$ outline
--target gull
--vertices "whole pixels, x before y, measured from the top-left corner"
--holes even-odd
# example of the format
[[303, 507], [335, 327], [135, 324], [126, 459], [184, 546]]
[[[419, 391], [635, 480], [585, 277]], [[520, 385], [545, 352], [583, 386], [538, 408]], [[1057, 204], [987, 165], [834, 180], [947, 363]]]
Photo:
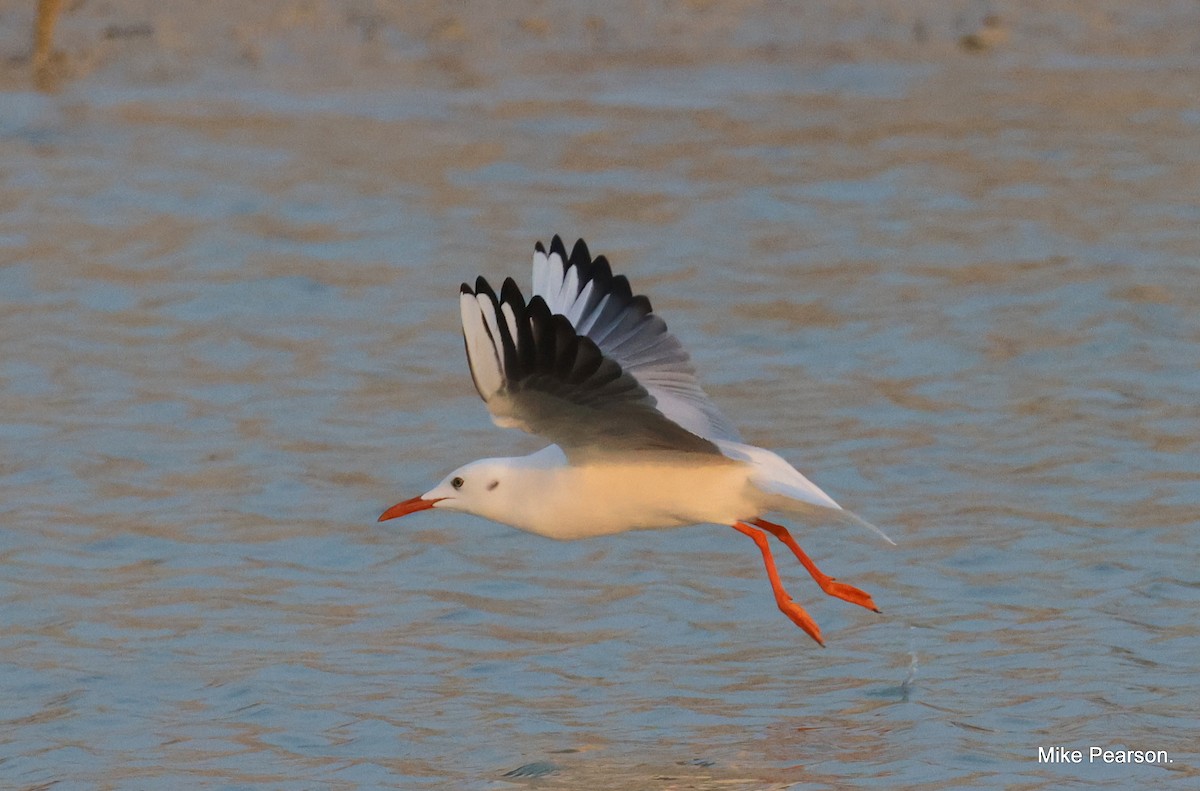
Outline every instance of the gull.
[[689, 356], [644, 295], [634, 295], [626, 277], [614, 274], [605, 256], [592, 257], [583, 239], [577, 240], [569, 255], [557, 234], [548, 250], [538, 241], [533, 258], [533, 294], [527, 303], [512, 277], [505, 280], [498, 294], [483, 277], [460, 287], [460, 305], [464, 342], [473, 382], [496, 424], [540, 435], [554, 443], [525, 457], [479, 459], [453, 471], [428, 492], [391, 506], [379, 518], [379, 522], [430, 509], [466, 512], [556, 540], [582, 539], [634, 530], [659, 529], [706, 523], [727, 525], [755, 541], [780, 611], [824, 647], [818, 624], [784, 589], [766, 535], [771, 534], [789, 548], [825, 593], [879, 613], [871, 595], [822, 573], [785, 528], [762, 517], [771, 512], [826, 516], [863, 525], [893, 544], [882, 532], [842, 507], [777, 454], [743, 442], [735, 428], [701, 389]]

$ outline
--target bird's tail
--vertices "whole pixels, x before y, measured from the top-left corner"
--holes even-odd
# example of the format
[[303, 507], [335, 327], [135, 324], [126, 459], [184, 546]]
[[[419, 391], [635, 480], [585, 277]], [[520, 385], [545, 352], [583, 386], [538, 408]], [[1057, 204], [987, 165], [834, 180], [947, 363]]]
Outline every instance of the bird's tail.
[[875, 525], [863, 519], [856, 514], [846, 509], [827, 509], [839, 522], [855, 524], [864, 527], [877, 535], [893, 546], [897, 543], [889, 537], [884, 531]]
[[725, 440], [715, 440], [716, 445], [726, 457], [751, 464], [755, 468], [750, 481], [765, 495], [772, 510], [792, 511], [822, 517], [831, 517], [838, 522], [855, 524], [866, 528], [894, 546], [894, 541], [879, 528], [844, 508], [781, 457], [770, 451], [757, 447]]

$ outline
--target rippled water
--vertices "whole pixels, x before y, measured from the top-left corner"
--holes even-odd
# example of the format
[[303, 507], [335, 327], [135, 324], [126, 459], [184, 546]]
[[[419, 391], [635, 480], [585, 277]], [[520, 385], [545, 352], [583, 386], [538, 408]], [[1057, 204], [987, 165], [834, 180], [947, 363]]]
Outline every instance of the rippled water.
[[[17, 788], [315, 787], [494, 788], [1191, 787], [1200, 773], [1196, 682], [1200, 459], [1200, 155], [1194, 50], [1141, 51], [1121, 38], [1096, 45], [1018, 25], [1006, 49], [978, 55], [933, 40], [870, 53], [843, 42], [887, 38], [904, 18], [817, 29], [826, 44], [802, 54], [768, 45], [809, 41], [762, 11], [742, 18], [739, 37], [701, 54], [594, 48], [592, 59], [470, 48], [480, 21], [427, 30], [427, 48], [407, 62], [403, 26], [361, 45], [401, 55], [368, 64], [365, 87], [289, 60], [284, 23], [257, 44], [260, 57], [215, 70], [152, 69], [184, 24], [157, 16], [150, 42], [131, 41], [51, 96], [10, 85], [0, 96], [0, 513], [1, 786]], [[479, 274], [527, 281], [532, 243], [556, 233], [584, 236], [648, 295], [692, 352], [709, 391], [752, 441], [772, 447], [897, 540], [896, 548], [848, 528], [794, 526], [823, 569], [873, 593], [883, 616], [824, 597], [790, 559], [778, 555], [788, 587], [821, 624], [830, 647], [819, 649], [776, 611], [754, 546], [719, 525], [560, 544], [468, 517], [434, 513], [377, 526], [375, 515], [469, 458], [534, 450], [537, 441], [492, 427], [470, 384], [457, 327], [456, 285]], [[1138, 766], [1038, 764], [1039, 745], [1167, 750], [1170, 763]], [[1136, 20], [1150, 37], [1195, 20], [1190, 9]], [[69, 39], [97, 8], [62, 23]]]

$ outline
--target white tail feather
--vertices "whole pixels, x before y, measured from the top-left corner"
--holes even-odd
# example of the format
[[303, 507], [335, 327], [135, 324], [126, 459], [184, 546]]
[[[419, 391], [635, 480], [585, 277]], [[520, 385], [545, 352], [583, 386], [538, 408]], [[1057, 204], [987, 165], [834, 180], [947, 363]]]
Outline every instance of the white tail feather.
[[841, 521], [852, 523], [866, 528], [880, 537], [888, 543], [895, 546], [896, 542], [877, 526], [863, 519], [851, 511], [844, 509], [840, 509], [833, 514]]
[[864, 527], [894, 546], [894, 541], [879, 528], [840, 506], [827, 494], [804, 476], [785, 460], [771, 451], [746, 444], [717, 440], [716, 443], [723, 454], [729, 458], [750, 463], [756, 469], [750, 480], [760, 490], [771, 497], [771, 507], [778, 510], [808, 512], [831, 516], [840, 522], [847, 522]]

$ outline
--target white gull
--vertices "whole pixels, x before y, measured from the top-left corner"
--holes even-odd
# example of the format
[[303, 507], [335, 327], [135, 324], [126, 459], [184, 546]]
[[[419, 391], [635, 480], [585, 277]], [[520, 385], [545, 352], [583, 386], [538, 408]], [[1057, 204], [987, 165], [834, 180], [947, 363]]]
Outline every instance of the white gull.
[[604, 255], [593, 259], [582, 239], [568, 253], [557, 235], [547, 251], [539, 241], [533, 258], [533, 296], [527, 303], [513, 279], [506, 279], [498, 295], [481, 276], [473, 287], [463, 284], [460, 296], [464, 341], [474, 383], [497, 425], [517, 428], [549, 438], [554, 444], [527, 456], [477, 460], [457, 469], [427, 493], [393, 505], [378, 518], [380, 522], [430, 508], [466, 512], [554, 539], [580, 539], [639, 529], [660, 529], [700, 523], [726, 524], [753, 539], [760, 550], [779, 609], [820, 644], [824, 644], [817, 624], [782, 587], [766, 536], [769, 532], [790, 548], [825, 593], [878, 612], [870, 595], [821, 573], [784, 527], [761, 518], [770, 511], [829, 516], [867, 526], [889, 541], [881, 531], [847, 511], [776, 453], [742, 442], [735, 429], [700, 388], [689, 357], [644, 296], [633, 294], [625, 276], [614, 276]]

